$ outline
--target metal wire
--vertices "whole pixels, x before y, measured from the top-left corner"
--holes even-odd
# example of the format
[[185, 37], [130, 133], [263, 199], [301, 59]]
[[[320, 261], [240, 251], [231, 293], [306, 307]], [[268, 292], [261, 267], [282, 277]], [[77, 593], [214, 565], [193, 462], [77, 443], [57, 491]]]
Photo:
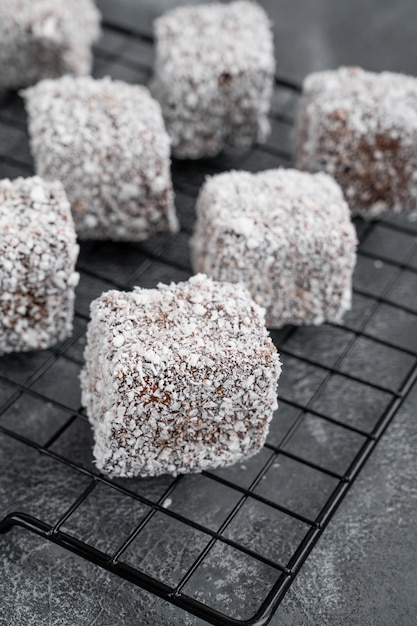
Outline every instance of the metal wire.
[[[379, 336], [373, 331], [372, 320], [382, 304], [401, 314], [417, 317], [417, 308], [397, 301], [391, 295], [405, 271], [416, 274], [417, 268], [413, 261], [417, 252], [416, 231], [412, 224], [383, 222], [386, 231], [402, 233], [410, 238], [410, 250], [402, 262], [362, 247], [378, 226], [376, 222], [365, 225], [358, 221], [361, 233], [360, 258], [384, 263], [393, 273], [378, 294], [373, 288], [355, 287], [354, 293], [368, 300], [370, 305], [359, 325], [325, 325], [329, 333], [336, 328], [345, 333], [349, 339], [335, 361], [327, 364], [292, 349], [290, 340], [297, 336], [298, 329], [286, 329], [276, 342], [283, 356], [293, 358], [318, 372], [323, 377], [306, 402], [284, 391], [280, 396], [283, 403], [299, 413], [277, 443], [268, 441], [265, 447], [266, 459], [247, 486], [216, 472], [202, 472], [204, 478], [235, 493], [236, 500], [232, 508], [224, 511], [221, 524], [215, 529], [165, 505], [168, 498], [179, 494], [185, 479], [181, 477], [172, 480], [155, 501], [127, 485], [111, 480], [57, 452], [54, 448], [77, 422], [86, 420], [82, 407], [75, 407], [46, 392], [38, 385], [60, 359], [80, 368], [82, 360], [70, 352], [83, 337], [88, 317], [82, 307], [77, 308], [76, 318], [82, 325], [68, 342], [47, 352], [48, 358], [25, 382], [17, 382], [5, 372], [0, 375], [0, 382], [8, 385], [13, 392], [0, 408], [0, 437], [9, 437], [89, 479], [75, 499], [53, 524], [19, 511], [0, 511], [0, 533], [6, 533], [18, 525], [45, 538], [121, 577], [214, 624], [223, 625], [242, 624], [259, 626], [267, 623], [379, 440], [417, 379], [417, 348], [397, 344], [395, 339]], [[274, 572], [274, 582], [249, 618], [234, 615], [199, 599], [198, 589], [191, 594], [187, 588], [210, 557], [214, 546], [225, 546]], [[175, 585], [150, 576], [143, 568], [129, 566], [122, 557], [151, 528], [156, 515], [177, 522], [205, 537], [207, 541]], [[147, 512], [127, 536], [121, 536], [116, 550], [104, 552], [67, 531], [66, 526], [84, 506], [100, 486], [110, 489], [145, 506]], [[249, 501], [268, 508], [292, 522], [305, 527], [304, 535], [287, 559], [280, 560], [266, 555], [228, 535], [233, 522], [244, 514], [244, 507]], [[80, 265], [82, 277], [121, 289], [128, 289], [145, 279], [155, 265], [163, 272], [191, 273], [189, 261], [180, 261], [170, 251], [192, 232], [192, 223], [186, 220], [178, 236], [156, 243], [137, 247], [138, 266], [124, 276], [110, 276], [94, 263], [101, 244], [81, 248], [85, 258]], [[304, 470], [332, 481], [333, 488], [319, 511], [308, 515], [262, 493], [261, 486], [267, 485], [277, 460], [289, 459]], [[305, 421], [307, 414], [361, 440], [361, 444], [350, 457], [347, 469], [340, 473], [286, 447]], [[316, 401], [334, 376], [387, 396], [386, 407], [368, 430], [317, 408]], [[358, 339], [370, 341], [409, 361], [402, 383], [398, 388], [369, 380], [358, 371], [343, 369], [343, 363]], [[3, 127], [12, 128], [12, 149], [0, 149], [0, 176], [28, 175], [34, 171], [27, 142], [25, 117], [17, 95], [9, 94], [0, 105], [0, 140]], [[2, 419], [23, 394], [53, 406], [68, 416], [63, 424], [41, 444], [2, 423]], [[119, 67], [149, 77], [150, 66], [124, 56], [125, 42], [140, 41], [143, 45], [152, 46], [151, 36], [104, 21], [105, 32], [120, 37], [120, 48], [108, 51], [103, 43], [95, 49], [96, 60], [104, 67]], [[199, 185], [185, 176], [195, 165], [174, 163], [174, 187], [184, 198], [195, 199]], [[291, 154], [285, 147], [266, 144], [255, 149], [279, 163], [291, 164]], [[287, 96], [286, 100], [295, 100], [299, 92], [298, 84], [276, 77], [276, 91]], [[293, 123], [294, 110], [275, 110], [272, 115], [273, 123], [289, 129]], [[226, 167], [220, 158], [206, 163], [198, 173], [221, 171]], [[235, 160], [234, 167], [244, 167], [248, 156]]]

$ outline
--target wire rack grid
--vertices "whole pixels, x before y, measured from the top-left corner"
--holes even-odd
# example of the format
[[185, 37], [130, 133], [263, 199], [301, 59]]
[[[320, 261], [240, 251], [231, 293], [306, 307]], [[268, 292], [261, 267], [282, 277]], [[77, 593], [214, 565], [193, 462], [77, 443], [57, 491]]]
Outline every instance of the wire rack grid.
[[[271, 334], [282, 356], [284, 372], [280, 386], [280, 408], [263, 451], [242, 465], [193, 476], [111, 480], [99, 474], [91, 461], [91, 432], [80, 402], [78, 381], [90, 301], [107, 288], [153, 287], [159, 282], [179, 281], [191, 275], [187, 242], [193, 226], [195, 198], [204, 176], [233, 168], [254, 171], [291, 163], [291, 130], [300, 87], [277, 77], [272, 110], [272, 133], [268, 143], [244, 155], [183, 163], [174, 161], [172, 170], [181, 229], [177, 236], [155, 238], [140, 244], [82, 243], [79, 261], [81, 280], [77, 293], [74, 336], [52, 349], [33, 354], [4, 356], [0, 361], [0, 532], [6, 533], [17, 525], [61, 546], [215, 625], [259, 625], [267, 623], [417, 378], [417, 300], [417, 225], [407, 220], [356, 223], [360, 240], [358, 263], [355, 273], [353, 307], [342, 325], [327, 324], [318, 328], [286, 328]], [[105, 21], [103, 38], [95, 49], [95, 77], [106, 75], [132, 82], [147, 83], [152, 61], [152, 37]], [[6, 94], [0, 106], [0, 178], [33, 174], [23, 104], [16, 94]]]

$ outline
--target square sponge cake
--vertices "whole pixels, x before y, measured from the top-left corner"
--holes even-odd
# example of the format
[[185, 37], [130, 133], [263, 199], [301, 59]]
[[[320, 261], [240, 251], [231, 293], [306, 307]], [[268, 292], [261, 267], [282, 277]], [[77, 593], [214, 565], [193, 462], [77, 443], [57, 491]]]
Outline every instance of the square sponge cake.
[[417, 78], [390, 72], [375, 73], [356, 68], [343, 67], [337, 70], [313, 73], [306, 78], [303, 85], [303, 93], [298, 116], [296, 145], [296, 164], [298, 168], [311, 172], [324, 171], [333, 176], [341, 186], [353, 214], [357, 214], [364, 218], [374, 218], [386, 215], [396, 215], [415, 210], [417, 206]]
[[227, 172], [208, 178], [200, 191], [196, 204], [197, 220], [191, 243], [194, 271], [205, 273], [218, 281], [243, 282], [257, 303], [266, 308], [266, 325], [277, 328], [289, 324], [319, 324], [325, 321], [340, 322], [343, 314], [351, 306], [352, 274], [356, 259], [356, 233], [350, 219], [350, 213], [340, 188], [332, 178], [325, 174], [310, 174], [291, 169], [280, 168], [254, 174], [242, 171]]
[[175, 474], [193, 472], [232, 464], [259, 451], [265, 442], [273, 412], [277, 406], [277, 383], [281, 368], [277, 351], [264, 325], [264, 310], [255, 304], [244, 286], [217, 283], [203, 275], [197, 275], [185, 282], [148, 289], [137, 288], [132, 292], [109, 291], [92, 303], [85, 355], [86, 363], [81, 375], [82, 400], [94, 430], [96, 464], [100, 470], [113, 476], [153, 476], [165, 473]]
[[0, 0], [0, 89], [14, 89], [31, 85], [45, 78], [54, 78], [66, 74], [84, 75], [90, 73], [92, 64], [91, 46], [99, 36], [100, 15], [93, 0]]
[[0, 354], [46, 348], [65, 339], [71, 334], [74, 314], [74, 290], [80, 275], [74, 269], [79, 250], [68, 200], [61, 184], [57, 182], [47, 182], [37, 177], [0, 180]]
[[155, 234], [176, 232], [178, 224], [175, 212], [170, 167], [170, 140], [165, 130], [159, 104], [151, 96], [145, 87], [107, 79], [96, 80], [90, 77], [76, 77], [66, 76], [56, 80], [44, 80], [24, 92], [29, 118], [29, 132], [37, 173], [45, 178], [61, 180], [71, 204], [77, 234], [80, 239], [143, 240]]
[[197, 158], [213, 156], [224, 150], [242, 151], [248, 149], [253, 143], [265, 141], [269, 132], [268, 115], [273, 87], [275, 63], [272, 32], [266, 13], [258, 4], [244, 0], [224, 4], [216, 3], [198, 6], [180, 7], [167, 12], [155, 21], [156, 54], [153, 80], [151, 89], [161, 105], [167, 129], [172, 141], [173, 155], [179, 158]]

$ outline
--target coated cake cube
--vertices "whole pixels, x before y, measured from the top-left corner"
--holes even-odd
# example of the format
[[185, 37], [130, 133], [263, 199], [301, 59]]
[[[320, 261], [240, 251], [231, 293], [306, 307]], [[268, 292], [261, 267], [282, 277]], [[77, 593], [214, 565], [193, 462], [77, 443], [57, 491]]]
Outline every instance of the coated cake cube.
[[46, 182], [38, 177], [0, 180], [0, 354], [46, 348], [71, 335], [74, 309], [74, 290], [79, 277], [74, 268], [79, 251], [68, 200], [61, 184], [56, 182]]
[[359, 68], [341, 68], [337, 70], [314, 73], [305, 79], [298, 121], [296, 159], [297, 165], [300, 169], [314, 172], [323, 170], [335, 177], [342, 188], [353, 213], [366, 218], [398, 214], [417, 209], [417, 78], [388, 72], [378, 74], [365, 71]]
[[170, 173], [170, 142], [164, 126], [159, 104], [152, 98], [145, 87], [128, 84], [108, 78], [97, 80], [87, 77], [68, 77], [55, 80], [46, 80], [24, 91], [29, 118], [31, 145], [37, 171], [43, 177], [62, 181], [71, 204], [77, 235], [83, 239], [143, 240], [154, 234], [175, 232], [178, 227], [173, 201], [172, 183]]
[[216, 155], [223, 150], [246, 150], [255, 142], [263, 143], [269, 133], [268, 115], [273, 87], [275, 65], [272, 33], [267, 15], [259, 5], [244, 0], [226, 4], [213, 4], [191, 7], [182, 7], [169, 11], [155, 21], [156, 57], [152, 89], [156, 98], [160, 101], [167, 129], [172, 141], [173, 154], [180, 158], [197, 158]]
[[157, 289], [136, 288], [130, 293], [109, 291], [92, 303], [85, 355], [86, 363], [81, 375], [82, 400], [94, 429], [95, 441], [94, 453], [98, 469], [113, 476], [153, 476], [165, 473], [187, 473], [232, 464], [259, 451], [265, 441], [273, 411], [277, 407], [276, 390], [280, 369], [279, 357], [264, 324], [264, 310], [254, 303], [244, 286], [217, 283], [202, 275], [196, 275], [186, 282], [168, 285], [159, 284]]
[[197, 220], [191, 243], [194, 269], [220, 281], [241, 282], [246, 285], [256, 302], [266, 308], [267, 325], [278, 328], [286, 324], [319, 324], [325, 321], [340, 322], [343, 314], [351, 306], [352, 274], [356, 258], [356, 234], [350, 219], [349, 209], [336, 182], [326, 174], [311, 174], [281, 168], [255, 173], [233, 171], [208, 178], [200, 191], [196, 204]]
[[70, 73], [78, 75], [90, 73], [92, 62], [91, 46], [100, 34], [100, 14], [91, 0], [0, 0], [0, 89], [14, 89], [30, 85], [44, 78], [51, 78]]

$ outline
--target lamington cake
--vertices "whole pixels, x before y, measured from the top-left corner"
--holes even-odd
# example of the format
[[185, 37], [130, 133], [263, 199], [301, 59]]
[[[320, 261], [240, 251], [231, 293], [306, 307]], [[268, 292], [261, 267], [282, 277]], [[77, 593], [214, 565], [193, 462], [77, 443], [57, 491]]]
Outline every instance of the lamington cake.
[[385, 215], [396, 215], [417, 209], [417, 78], [389, 72], [374, 73], [355, 68], [344, 68], [336, 70], [313, 73], [305, 79], [297, 127], [296, 163], [298, 168], [312, 172], [324, 171], [334, 176], [342, 188], [353, 214], [358, 214], [365, 218], [373, 218]]
[[277, 406], [277, 383], [281, 368], [278, 355], [264, 324], [264, 312], [252, 299], [244, 286], [215, 282], [203, 275], [196, 275], [186, 282], [159, 286], [155, 289], [136, 288], [133, 292], [108, 291], [92, 303], [85, 355], [86, 363], [81, 375], [82, 400], [94, 430], [95, 440], [94, 453], [98, 469], [113, 476], [153, 476], [165, 473], [175, 474], [200, 471], [234, 463], [258, 452], [264, 443], [273, 413]]
[[71, 335], [74, 309], [74, 290], [79, 277], [74, 268], [79, 251], [69, 204], [61, 184], [57, 182], [46, 182], [38, 177], [26, 178], [0, 180], [0, 354], [46, 348]]
[[15, 89], [33, 84], [44, 78], [52, 78], [67, 74], [81, 75], [90, 73], [92, 62], [91, 46], [100, 34], [100, 15], [92, 0], [0, 0], [0, 89]]
[[255, 142], [261, 143], [265, 141], [269, 133], [268, 115], [273, 87], [275, 65], [273, 41], [269, 20], [263, 9], [255, 3], [241, 0], [226, 4], [215, 3], [206, 5], [181, 7], [169, 11], [155, 21], [156, 60], [151, 88], [156, 98], [160, 101], [167, 129], [172, 141], [173, 155], [179, 158], [197, 158], [216, 155], [223, 150], [246, 150]]
[[254, 174], [242, 171], [227, 172], [208, 178], [200, 191], [196, 204], [197, 220], [191, 243], [194, 271], [205, 273], [218, 281], [243, 282], [256, 302], [266, 308], [267, 325], [278, 328], [286, 324], [319, 324], [325, 321], [340, 322], [344, 312], [351, 306], [352, 274], [356, 259], [356, 234], [350, 219], [349, 208], [337, 183], [327, 174], [312, 174], [282, 168]]
[[62, 181], [71, 204], [76, 230], [80, 239], [143, 240], [155, 234], [176, 232], [178, 225], [174, 207], [170, 165], [170, 140], [165, 130], [159, 104], [152, 98], [146, 88], [106, 78], [99, 80], [88, 77], [66, 77], [55, 80], [45, 80], [24, 92], [29, 118], [29, 132], [37, 173], [43, 177]]

